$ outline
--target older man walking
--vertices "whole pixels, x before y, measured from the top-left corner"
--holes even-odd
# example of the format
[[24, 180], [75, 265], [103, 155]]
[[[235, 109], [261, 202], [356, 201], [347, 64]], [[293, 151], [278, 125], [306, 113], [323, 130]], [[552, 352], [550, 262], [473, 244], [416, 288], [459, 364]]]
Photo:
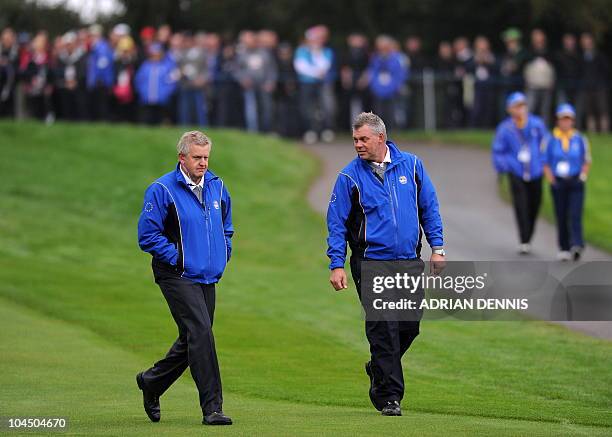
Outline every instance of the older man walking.
[[[423, 231], [432, 250], [431, 264], [439, 269], [444, 261], [443, 230], [436, 193], [420, 159], [414, 155], [400, 151], [394, 143], [387, 140], [385, 124], [381, 118], [372, 113], [360, 113], [353, 122], [353, 143], [358, 156], [340, 171], [330, 199], [327, 215], [327, 221], [329, 234], [327, 255], [330, 259], [330, 281], [335, 290], [347, 289], [347, 276], [344, 269], [347, 241], [351, 249], [350, 267], [360, 299], [364, 298], [361, 291], [362, 261], [384, 261], [413, 260], [420, 264], [421, 238]], [[404, 394], [404, 383], [401, 359], [419, 333], [420, 320], [402, 321], [366, 320], [365, 325], [367, 339], [370, 345], [371, 359], [365, 366], [371, 384], [369, 394], [373, 405], [386, 416], [401, 416], [400, 403]]]
[[147, 370], [137, 375], [137, 383], [143, 394], [145, 412], [154, 423], [160, 420], [159, 398], [181, 375], [188, 365], [198, 390], [204, 425], [230, 425], [233, 421], [222, 412], [222, 387], [212, 327], [215, 305], [215, 285], [220, 279], [231, 254], [231, 238], [233, 234], [230, 196], [222, 180], [208, 169], [212, 141], [198, 130], [184, 133], [177, 144], [178, 162], [176, 169], [156, 180], [146, 190], [143, 208], [138, 225], [138, 238], [141, 249], [153, 255], [152, 264], [155, 282], [159, 285], [178, 328], [179, 336], [166, 355]]

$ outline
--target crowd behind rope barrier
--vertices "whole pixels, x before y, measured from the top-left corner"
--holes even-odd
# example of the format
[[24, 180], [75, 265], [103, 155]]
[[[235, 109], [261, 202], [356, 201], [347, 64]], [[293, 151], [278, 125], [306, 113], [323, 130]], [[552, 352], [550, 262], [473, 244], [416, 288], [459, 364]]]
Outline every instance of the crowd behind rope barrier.
[[389, 129], [429, 129], [492, 128], [505, 116], [504, 101], [509, 93], [520, 90], [526, 93], [530, 110], [551, 124], [555, 103], [570, 102], [577, 108], [577, 126], [583, 130], [609, 132], [610, 122], [610, 61], [598, 48], [591, 33], [565, 34], [554, 51], [543, 30], [533, 29], [526, 38], [515, 28], [508, 29], [499, 36], [506, 50], [495, 54], [490, 39], [480, 35], [473, 40], [460, 36], [451, 41], [441, 41], [434, 56], [423, 53], [421, 37], [412, 36], [401, 42], [390, 35], [378, 35], [373, 41], [358, 33], [350, 34], [342, 46], [331, 45], [329, 28], [321, 24], [308, 29], [297, 45], [281, 41], [273, 30], [243, 30], [232, 40], [211, 32], [172, 31], [169, 26], [145, 27], [136, 33], [126, 24], [117, 24], [108, 33], [98, 24], [51, 38], [45, 30], [32, 35], [5, 27], [0, 37], [0, 117], [22, 119], [93, 121], [233, 127], [291, 137], [302, 137], [308, 143], [333, 140], [335, 130], [347, 130], [354, 115], [371, 109], [385, 119]]

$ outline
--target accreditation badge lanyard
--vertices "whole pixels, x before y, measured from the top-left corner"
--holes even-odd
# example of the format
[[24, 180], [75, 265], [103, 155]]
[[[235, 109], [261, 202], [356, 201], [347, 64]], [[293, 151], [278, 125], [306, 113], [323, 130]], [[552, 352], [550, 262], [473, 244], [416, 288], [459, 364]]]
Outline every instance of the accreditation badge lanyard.
[[517, 156], [518, 161], [522, 164], [523, 168], [523, 180], [530, 180], [530, 171], [531, 153], [527, 139], [522, 131], [519, 127], [515, 125], [515, 128], [521, 144], [520, 149]]
[[[566, 178], [569, 176], [570, 172], [569, 153], [569, 147], [566, 153], [562, 148], [563, 154], [563, 158], [559, 160], [555, 166], [555, 175], [562, 178]], [[571, 142], [570, 147], [571, 149]]]
[[379, 71], [378, 76], [378, 82], [383, 86], [389, 86], [392, 80], [392, 77], [386, 66]]

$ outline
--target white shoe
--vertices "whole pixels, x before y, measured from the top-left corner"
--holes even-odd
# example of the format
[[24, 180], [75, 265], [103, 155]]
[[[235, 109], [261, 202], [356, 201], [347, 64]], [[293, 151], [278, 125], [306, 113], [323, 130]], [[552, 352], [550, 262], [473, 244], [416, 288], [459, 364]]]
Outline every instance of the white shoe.
[[581, 257], [583, 249], [583, 248], [579, 246], [575, 246], [571, 248], [571, 251], [572, 257], [574, 261], [579, 261]]
[[572, 254], [568, 251], [560, 251], [557, 255], [557, 260], [562, 261], [570, 261], [572, 258]]
[[330, 143], [335, 139], [335, 135], [333, 131], [328, 129], [327, 129], [322, 132], [321, 137], [322, 141], [326, 143]]
[[524, 255], [531, 253], [531, 245], [528, 243], [523, 243], [519, 245], [519, 251], [518, 249], [519, 254]]
[[303, 136], [303, 142], [308, 145], [310, 145], [314, 144], [318, 141], [318, 137], [316, 132], [314, 131], [307, 131]]

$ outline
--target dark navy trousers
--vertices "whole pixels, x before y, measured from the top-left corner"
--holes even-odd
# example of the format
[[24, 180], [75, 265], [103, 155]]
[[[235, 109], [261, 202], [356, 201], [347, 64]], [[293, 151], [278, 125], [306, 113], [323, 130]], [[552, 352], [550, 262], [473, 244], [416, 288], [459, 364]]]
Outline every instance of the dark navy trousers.
[[573, 247], [584, 247], [582, 223], [583, 208], [584, 202], [584, 183], [576, 176], [568, 179], [557, 178], [554, 185], [551, 188], [554, 204], [556, 217], [558, 236], [558, 243], [561, 250], [566, 251]]

